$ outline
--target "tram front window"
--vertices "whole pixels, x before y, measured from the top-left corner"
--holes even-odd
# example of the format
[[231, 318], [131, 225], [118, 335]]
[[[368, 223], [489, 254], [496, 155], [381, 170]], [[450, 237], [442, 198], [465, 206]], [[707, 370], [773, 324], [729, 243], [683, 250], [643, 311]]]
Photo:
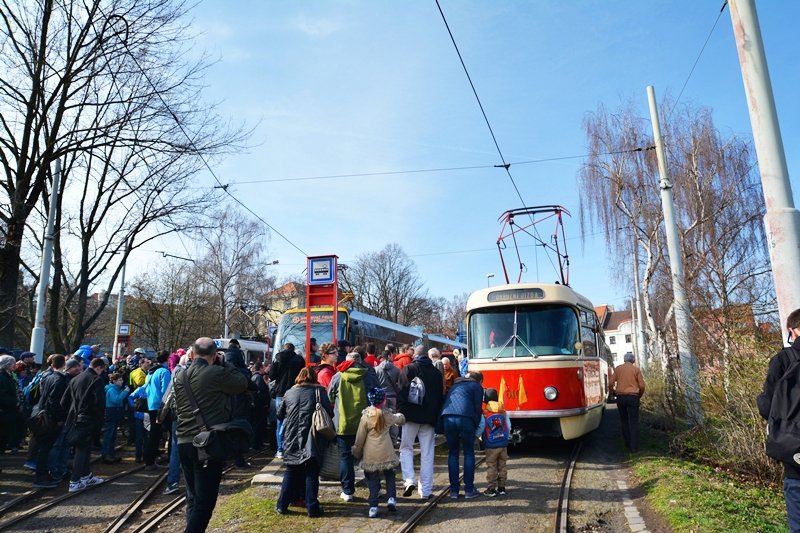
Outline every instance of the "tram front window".
[[580, 341], [578, 316], [571, 307], [554, 305], [541, 305], [537, 306], [517, 306], [494, 308], [473, 312], [469, 321], [470, 349], [473, 357], [494, 359], [516, 357], [555, 355], [578, 355], [576, 344]]
[[[305, 356], [306, 326], [306, 315], [304, 311], [297, 313], [286, 313], [281, 317], [276, 340], [280, 345], [275, 347], [279, 352], [286, 343], [293, 344], [297, 353]], [[332, 311], [311, 311], [311, 337], [315, 338], [319, 345], [332, 341]], [[337, 319], [337, 340], [345, 339], [345, 335], [348, 317], [347, 312], [339, 311]]]

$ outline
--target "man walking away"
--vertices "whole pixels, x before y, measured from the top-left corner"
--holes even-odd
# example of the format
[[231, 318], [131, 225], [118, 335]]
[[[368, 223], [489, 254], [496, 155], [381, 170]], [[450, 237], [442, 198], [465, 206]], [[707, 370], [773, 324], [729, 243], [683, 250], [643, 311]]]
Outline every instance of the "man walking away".
[[[413, 450], [415, 439], [420, 441], [420, 472], [418, 489], [421, 497], [427, 499], [432, 497], [434, 461], [434, 439], [435, 429], [443, 401], [443, 377], [426, 353], [424, 346], [417, 346], [414, 361], [403, 369], [403, 376], [401, 380], [405, 385], [398, 397], [399, 409], [406, 419], [401, 438], [400, 458], [404, 487], [403, 497], [409, 497], [414, 490], [416, 477], [414, 466], [414, 455]], [[424, 393], [420, 404], [409, 401], [410, 386], [417, 376], [421, 380], [424, 387]]]
[[[787, 318], [788, 341], [792, 346], [783, 349], [774, 355], [770, 361], [762, 392], [757, 396], [757, 406], [760, 414], [765, 420], [769, 419], [773, 398], [777, 383], [784, 375], [793, 362], [800, 360], [800, 308], [791, 312]], [[789, 529], [793, 533], [800, 533], [800, 464], [784, 462], [784, 495], [787, 512]]]
[[90, 470], [90, 459], [93, 435], [100, 432], [104, 418], [105, 404], [104, 380], [100, 377], [105, 372], [106, 364], [104, 358], [93, 358], [87, 369], [71, 380], [61, 400], [61, 407], [68, 411], [65, 430], [69, 436], [72, 432], [80, 436], [79, 440], [68, 443], [75, 447], [72, 475], [70, 479], [69, 492], [77, 492], [89, 486], [102, 483], [104, 479], [93, 476]]
[[[181, 465], [186, 481], [186, 522], [185, 533], [199, 533], [205, 531], [215, 507], [222, 475], [223, 461], [208, 460], [202, 462], [191, 440], [201, 431], [200, 424], [184, 388], [184, 376], [180, 375], [173, 385], [177, 414], [177, 439]], [[244, 392], [248, 386], [248, 379], [235, 367], [222, 366], [221, 358], [217, 356], [215, 343], [211, 338], [204, 337], [196, 340], [193, 346], [194, 360], [190, 366], [180, 374], [188, 375], [188, 385], [196, 399], [198, 407], [208, 427], [230, 421], [229, 397]]]
[[645, 384], [639, 368], [634, 365], [635, 358], [632, 352], [627, 352], [624, 357], [624, 363], [616, 367], [612, 378], [611, 387], [615, 392], [617, 399], [617, 407], [620, 416], [623, 436], [627, 449], [635, 453], [638, 449], [638, 431], [640, 398], [645, 393]]
[[475, 464], [475, 457], [474, 446], [475, 434], [482, 417], [482, 410], [483, 390], [481, 386], [483, 377], [480, 372], [475, 371], [470, 373], [469, 377], [461, 377], [456, 379], [452, 388], [445, 398], [441, 414], [444, 434], [446, 438], [448, 449], [448, 468], [450, 487], [450, 499], [457, 499], [460, 491], [459, 472], [459, 459], [460, 449], [463, 448], [464, 458], [464, 476], [465, 498], [470, 499], [479, 496], [480, 492], [476, 490], [474, 482]]

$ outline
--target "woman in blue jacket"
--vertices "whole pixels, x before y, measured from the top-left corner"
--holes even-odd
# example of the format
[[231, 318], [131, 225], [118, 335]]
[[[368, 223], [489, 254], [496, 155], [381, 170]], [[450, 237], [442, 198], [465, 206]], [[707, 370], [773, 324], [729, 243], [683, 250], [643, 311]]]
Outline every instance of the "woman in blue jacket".
[[150, 368], [147, 375], [144, 387], [147, 399], [150, 424], [149, 437], [144, 452], [146, 470], [153, 470], [157, 468], [155, 462], [162, 434], [162, 426], [158, 422], [158, 412], [162, 406], [164, 396], [170, 383], [171, 375], [166, 366], [169, 355], [168, 350], [163, 350], [158, 353], [155, 365]]

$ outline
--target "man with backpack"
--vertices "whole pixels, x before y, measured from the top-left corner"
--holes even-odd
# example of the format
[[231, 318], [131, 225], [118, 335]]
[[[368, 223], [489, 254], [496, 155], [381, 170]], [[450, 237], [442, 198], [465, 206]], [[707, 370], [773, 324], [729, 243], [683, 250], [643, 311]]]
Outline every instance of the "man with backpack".
[[787, 413], [797, 412], [794, 405], [800, 398], [796, 393], [791, 392], [796, 391], [800, 375], [800, 308], [789, 314], [786, 324], [788, 335], [787, 342], [792, 343], [774, 355], [770, 361], [762, 392], [757, 396], [757, 405], [760, 414], [768, 423], [767, 454], [783, 462], [784, 468], [784, 495], [787, 512], [789, 529], [793, 533], [800, 532], [800, 460], [800, 442], [793, 442], [797, 433], [789, 429], [800, 424], [800, 420], [783, 420]]
[[418, 488], [421, 498], [426, 499], [432, 497], [434, 461], [434, 434], [443, 401], [443, 383], [442, 374], [435, 368], [424, 347], [420, 345], [414, 350], [415, 356], [413, 362], [404, 368], [401, 380], [405, 385], [398, 396], [398, 409], [405, 416], [406, 422], [403, 429], [400, 448], [400, 459], [404, 486], [403, 497], [409, 497], [417, 485], [414, 467], [414, 443], [417, 438], [420, 444], [420, 472]]

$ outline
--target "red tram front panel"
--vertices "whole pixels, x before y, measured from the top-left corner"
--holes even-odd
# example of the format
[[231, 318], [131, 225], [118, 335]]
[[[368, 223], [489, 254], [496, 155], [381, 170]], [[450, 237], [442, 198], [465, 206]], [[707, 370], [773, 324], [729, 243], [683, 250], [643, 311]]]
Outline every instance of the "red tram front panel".
[[[560, 359], [555, 360], [542, 358], [537, 360], [502, 362], [470, 362], [470, 368], [481, 371], [484, 376], [483, 387], [496, 389], [507, 411], [512, 418], [572, 416], [583, 412], [587, 409], [602, 403], [604, 398], [599, 359]], [[557, 392], [556, 398], [552, 400], [546, 398], [544, 390], [549, 387], [554, 387]]]

